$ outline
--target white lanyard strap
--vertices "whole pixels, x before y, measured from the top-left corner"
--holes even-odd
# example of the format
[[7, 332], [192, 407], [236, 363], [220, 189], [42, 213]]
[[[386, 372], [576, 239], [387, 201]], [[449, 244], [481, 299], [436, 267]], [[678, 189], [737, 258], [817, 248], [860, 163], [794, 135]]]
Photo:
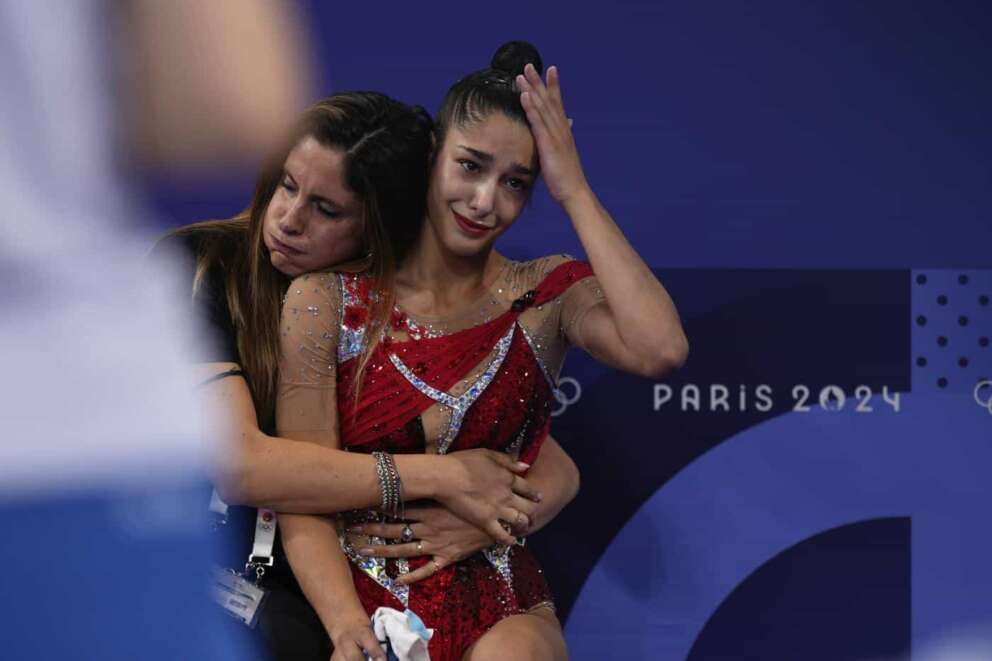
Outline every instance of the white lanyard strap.
[[[277, 517], [275, 511], [259, 508], [257, 511], [252, 550], [245, 566], [245, 571], [255, 570], [257, 580], [261, 579], [265, 572], [265, 568], [273, 566], [274, 562], [273, 554], [277, 524]], [[209, 510], [217, 516], [220, 526], [227, 522], [228, 506], [214, 490], [211, 495]]]
[[270, 567], [274, 564], [273, 552], [277, 522], [276, 513], [267, 509], [259, 508], [257, 512], [253, 548], [248, 560], [248, 566], [254, 566], [258, 572], [261, 567]]

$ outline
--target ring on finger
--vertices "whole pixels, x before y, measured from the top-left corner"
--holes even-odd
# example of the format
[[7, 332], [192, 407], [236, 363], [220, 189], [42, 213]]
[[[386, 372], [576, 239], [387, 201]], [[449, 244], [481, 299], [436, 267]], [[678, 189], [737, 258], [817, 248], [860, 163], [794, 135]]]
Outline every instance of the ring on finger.
[[422, 541], [418, 541], [416, 545], [416, 550], [419, 555], [423, 555], [423, 543]]
[[414, 532], [409, 524], [404, 524], [402, 529], [400, 538], [402, 542], [407, 543], [411, 542], [414, 538]]

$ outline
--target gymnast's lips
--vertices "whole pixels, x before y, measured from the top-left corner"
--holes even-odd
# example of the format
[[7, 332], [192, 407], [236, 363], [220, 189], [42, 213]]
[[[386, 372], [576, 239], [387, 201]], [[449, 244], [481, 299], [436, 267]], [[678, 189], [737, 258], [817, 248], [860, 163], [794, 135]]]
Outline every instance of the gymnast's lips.
[[480, 224], [472, 221], [452, 210], [452, 213], [457, 223], [462, 231], [472, 237], [480, 237], [495, 228], [489, 226]]

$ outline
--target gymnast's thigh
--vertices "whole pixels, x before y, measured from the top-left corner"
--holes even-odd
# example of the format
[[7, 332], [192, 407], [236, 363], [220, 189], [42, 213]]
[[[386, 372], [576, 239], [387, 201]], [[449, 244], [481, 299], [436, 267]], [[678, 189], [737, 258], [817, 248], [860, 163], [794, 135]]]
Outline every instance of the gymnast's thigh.
[[568, 657], [567, 649], [560, 623], [551, 608], [541, 607], [524, 614], [514, 615], [501, 620], [468, 649], [463, 657], [463, 661], [503, 661], [508, 658], [523, 661], [567, 661]]

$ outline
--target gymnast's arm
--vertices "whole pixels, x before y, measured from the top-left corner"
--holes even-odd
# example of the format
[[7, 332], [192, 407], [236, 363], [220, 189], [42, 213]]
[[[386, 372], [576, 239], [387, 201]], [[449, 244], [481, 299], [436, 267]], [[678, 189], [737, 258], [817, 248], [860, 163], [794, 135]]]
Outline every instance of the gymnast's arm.
[[526, 66], [524, 74], [517, 77], [523, 105], [538, 148], [542, 174], [551, 195], [566, 211], [595, 271], [605, 299], [585, 308], [574, 306], [563, 327], [570, 341], [612, 367], [650, 378], [661, 378], [684, 364], [688, 354], [688, 342], [672, 298], [632, 246], [593, 192], [586, 179], [579, 158], [570, 123], [564, 110], [557, 67], [548, 67], [546, 84], [531, 64]]

